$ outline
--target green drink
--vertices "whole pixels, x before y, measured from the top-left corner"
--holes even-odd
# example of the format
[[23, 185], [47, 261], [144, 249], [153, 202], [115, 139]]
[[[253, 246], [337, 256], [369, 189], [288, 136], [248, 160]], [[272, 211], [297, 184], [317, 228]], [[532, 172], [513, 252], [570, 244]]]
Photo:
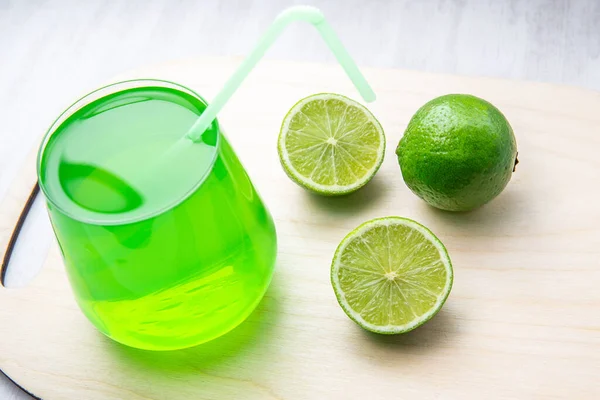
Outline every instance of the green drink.
[[254, 309], [267, 289], [273, 270], [276, 251], [275, 229], [271, 218], [243, 168], [215, 121], [197, 143], [182, 138], [207, 105], [196, 93], [172, 83], [148, 80], [124, 82], [101, 89], [83, 98], [64, 113], [49, 131], [40, 151], [38, 169], [40, 186], [47, 198], [50, 218], [63, 255], [67, 272], [79, 305], [90, 321], [101, 331], [115, 340], [134, 347], [157, 350], [177, 349], [196, 345], [222, 335], [242, 322]]

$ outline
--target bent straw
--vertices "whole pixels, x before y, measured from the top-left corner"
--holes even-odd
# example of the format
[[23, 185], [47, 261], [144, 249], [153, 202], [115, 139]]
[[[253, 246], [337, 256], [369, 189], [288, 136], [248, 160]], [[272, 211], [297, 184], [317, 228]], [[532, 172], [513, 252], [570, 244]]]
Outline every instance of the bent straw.
[[288, 24], [295, 21], [307, 21], [315, 27], [363, 98], [367, 102], [373, 102], [376, 97], [372, 89], [320, 10], [311, 6], [293, 6], [280, 13], [259, 41], [254, 49], [233, 74], [213, 100], [186, 134], [186, 137], [194, 141], [198, 141], [204, 132], [211, 124], [217, 115], [241, 84]]

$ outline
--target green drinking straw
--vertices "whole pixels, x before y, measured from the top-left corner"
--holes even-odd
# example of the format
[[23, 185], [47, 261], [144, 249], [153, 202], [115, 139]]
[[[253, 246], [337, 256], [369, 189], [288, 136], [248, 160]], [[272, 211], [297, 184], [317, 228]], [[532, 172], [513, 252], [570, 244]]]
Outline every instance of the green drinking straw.
[[321, 11], [313, 6], [293, 6], [280, 13], [252, 51], [230, 78], [187, 133], [186, 137], [195, 142], [199, 140], [204, 132], [208, 128], [219, 112], [270, 47], [289, 23], [296, 21], [306, 21], [313, 25], [318, 31], [365, 101], [370, 102], [375, 101], [376, 95], [339, 39]]

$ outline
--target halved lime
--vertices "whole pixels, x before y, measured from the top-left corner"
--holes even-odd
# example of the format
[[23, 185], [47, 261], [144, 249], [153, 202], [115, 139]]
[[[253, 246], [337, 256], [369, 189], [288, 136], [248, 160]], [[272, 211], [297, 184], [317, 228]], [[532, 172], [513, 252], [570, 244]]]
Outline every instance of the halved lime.
[[395, 334], [407, 332], [425, 323], [439, 311], [450, 293], [453, 280], [453, 272], [450, 259], [444, 246], [430, 230], [418, 223], [409, 219], [398, 217], [385, 217], [371, 220], [361, 225], [345, 237], [337, 248], [331, 267], [331, 280], [338, 302], [347, 315], [363, 328], [373, 332], [385, 334]]
[[385, 138], [382, 127], [373, 115], [362, 105], [342, 95], [325, 93], [306, 97], [294, 105], [283, 120], [278, 142], [278, 150], [281, 162], [287, 175], [295, 182], [305, 188], [324, 195], [339, 195], [351, 193], [362, 187], [375, 175], [384, 158]]

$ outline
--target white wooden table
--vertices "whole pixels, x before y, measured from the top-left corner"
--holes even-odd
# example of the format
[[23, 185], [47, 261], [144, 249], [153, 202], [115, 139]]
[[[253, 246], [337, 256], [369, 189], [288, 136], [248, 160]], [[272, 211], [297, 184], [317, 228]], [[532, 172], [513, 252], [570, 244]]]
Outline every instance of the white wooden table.
[[[146, 64], [201, 55], [242, 55], [247, 53], [261, 33], [280, 10], [292, 2], [269, 0], [249, 2], [238, 1], [186, 0], [176, 2], [167, 0], [95, 1], [20, 1], [0, 0], [0, 107], [2, 119], [0, 134], [0, 199], [4, 196], [23, 160], [55, 117], [76, 97], [120, 72]], [[360, 65], [416, 69], [459, 74], [492, 76], [573, 84], [600, 90], [600, 3], [594, 0], [564, 1], [497, 1], [391, 0], [371, 1], [367, 7], [364, 0], [311, 1], [322, 9]], [[41, 203], [37, 204], [23, 232], [27, 246], [18, 247], [6, 278], [7, 286], [24, 285], [35, 273], [46, 253], [51, 240], [49, 224]], [[270, 58], [332, 62], [332, 58], [316, 34], [308, 26], [296, 25], [291, 27], [269, 54]], [[26, 395], [0, 375], [0, 400], [29, 399]]]

